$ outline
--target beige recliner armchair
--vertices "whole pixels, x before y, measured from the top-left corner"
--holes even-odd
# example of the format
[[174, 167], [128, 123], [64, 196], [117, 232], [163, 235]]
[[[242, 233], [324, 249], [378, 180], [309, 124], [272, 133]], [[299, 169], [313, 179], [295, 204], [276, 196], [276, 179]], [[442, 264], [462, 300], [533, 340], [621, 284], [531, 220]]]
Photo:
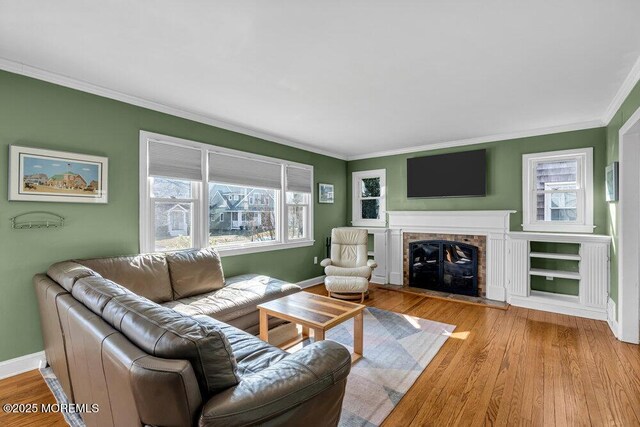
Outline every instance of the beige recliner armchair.
[[325, 285], [330, 297], [345, 299], [359, 299], [363, 301], [368, 292], [369, 280], [373, 271], [377, 266], [376, 261], [368, 259], [368, 233], [366, 229], [344, 227], [332, 229], [331, 238], [331, 258], [326, 258], [321, 262], [321, 266], [325, 267]]

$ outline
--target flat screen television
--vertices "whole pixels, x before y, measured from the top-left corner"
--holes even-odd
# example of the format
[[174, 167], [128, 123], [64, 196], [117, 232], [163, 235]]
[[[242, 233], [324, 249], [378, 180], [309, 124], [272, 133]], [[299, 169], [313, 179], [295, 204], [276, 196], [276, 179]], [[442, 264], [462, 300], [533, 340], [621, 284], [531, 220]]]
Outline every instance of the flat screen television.
[[407, 198], [461, 197], [486, 196], [486, 150], [475, 150], [463, 152], [439, 155], [411, 158], [407, 159]]

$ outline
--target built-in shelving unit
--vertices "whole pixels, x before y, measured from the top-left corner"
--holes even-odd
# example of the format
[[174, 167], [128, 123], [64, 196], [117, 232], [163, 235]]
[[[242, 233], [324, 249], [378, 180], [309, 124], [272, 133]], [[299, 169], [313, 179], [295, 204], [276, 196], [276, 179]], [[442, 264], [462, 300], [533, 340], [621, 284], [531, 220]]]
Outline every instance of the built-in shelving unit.
[[508, 234], [507, 250], [509, 262], [507, 268], [508, 302], [513, 305], [542, 310], [603, 320], [607, 320], [607, 307], [609, 276], [609, 255], [610, 237], [599, 235], [515, 232], [514, 232]]

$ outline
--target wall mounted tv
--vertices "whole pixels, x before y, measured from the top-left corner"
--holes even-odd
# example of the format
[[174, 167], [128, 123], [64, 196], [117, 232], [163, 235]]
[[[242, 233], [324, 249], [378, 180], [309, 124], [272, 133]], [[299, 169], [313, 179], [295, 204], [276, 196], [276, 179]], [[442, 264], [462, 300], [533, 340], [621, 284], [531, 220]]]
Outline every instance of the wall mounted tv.
[[486, 150], [475, 150], [463, 152], [439, 155], [411, 158], [407, 159], [407, 198], [461, 197], [486, 196]]

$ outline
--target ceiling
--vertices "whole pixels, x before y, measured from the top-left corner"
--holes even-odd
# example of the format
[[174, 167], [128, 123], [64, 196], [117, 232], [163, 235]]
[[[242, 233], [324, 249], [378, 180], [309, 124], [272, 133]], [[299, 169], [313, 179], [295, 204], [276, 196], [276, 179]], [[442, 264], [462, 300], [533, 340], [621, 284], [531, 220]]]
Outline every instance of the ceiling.
[[83, 0], [0, 0], [0, 58], [207, 118], [275, 140], [349, 158], [433, 144], [565, 126], [585, 127], [600, 123], [640, 55], [640, 0], [566, 0], [562, 1], [464, 0], [431, 1], [343, 0], [202, 1], [130, 0], [90, 2]]

